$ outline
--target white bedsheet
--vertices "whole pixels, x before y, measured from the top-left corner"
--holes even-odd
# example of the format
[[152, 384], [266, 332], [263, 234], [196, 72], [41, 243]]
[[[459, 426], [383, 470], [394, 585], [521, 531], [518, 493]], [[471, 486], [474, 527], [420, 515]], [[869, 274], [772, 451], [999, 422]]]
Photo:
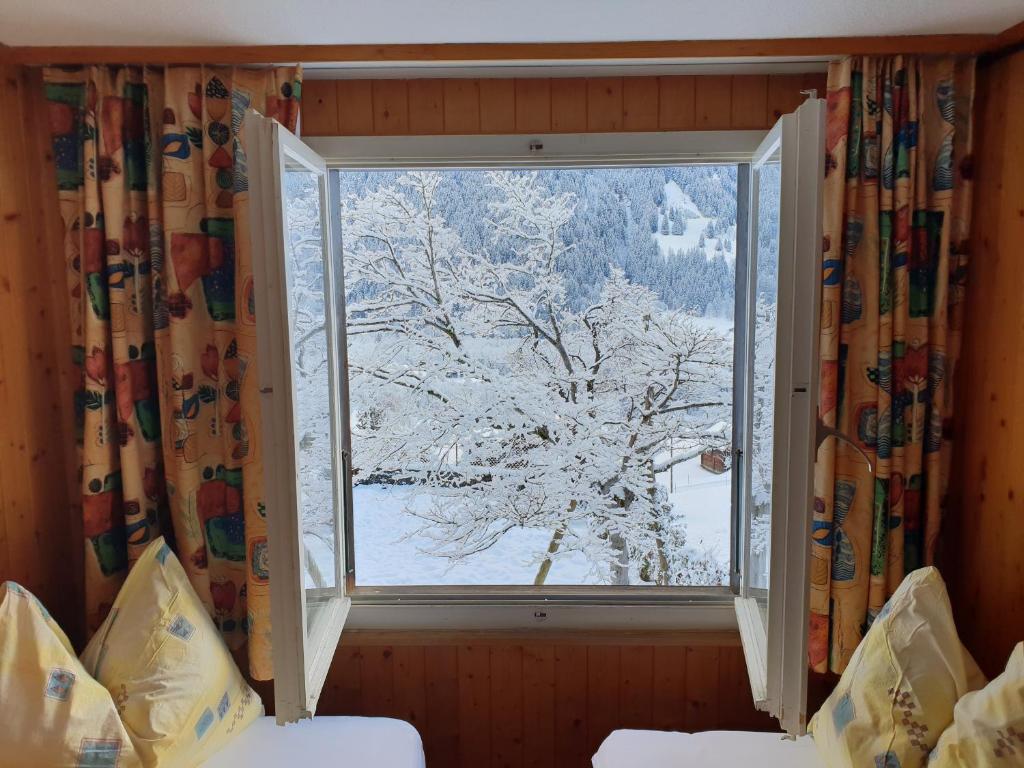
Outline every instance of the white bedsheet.
[[728, 768], [825, 768], [810, 737], [804, 737], [795, 741], [782, 739], [782, 734], [772, 733], [716, 731], [689, 733], [635, 730], [616, 730], [607, 737], [591, 761], [594, 768]]
[[282, 727], [277, 726], [273, 717], [260, 718], [236, 739], [204, 764], [204, 768], [272, 768], [278, 766], [289, 768], [425, 768], [425, 757], [420, 736], [414, 727], [406, 722], [392, 718], [338, 717], [323, 716]]

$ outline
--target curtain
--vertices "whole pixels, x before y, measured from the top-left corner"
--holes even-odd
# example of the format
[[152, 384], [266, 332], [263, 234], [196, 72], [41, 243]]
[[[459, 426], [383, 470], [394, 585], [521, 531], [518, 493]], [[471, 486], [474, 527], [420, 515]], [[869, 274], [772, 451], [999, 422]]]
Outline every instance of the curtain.
[[44, 83], [49, 109], [72, 312], [71, 347], [82, 376], [76, 395], [84, 525], [86, 608], [90, 632], [103, 620], [131, 564], [159, 534], [172, 541], [189, 578], [232, 649], [249, 640], [250, 673], [257, 679], [271, 678], [269, 588], [262, 481], [252, 270], [248, 241], [246, 159], [239, 140], [245, 111], [249, 106], [295, 130], [302, 87], [299, 67], [260, 69], [201, 67], [92, 67], [45, 70]]
[[949, 429], [953, 375], [959, 355], [971, 201], [971, 113], [974, 85], [974, 60], [950, 58], [849, 58], [831, 65], [828, 75], [819, 413], [824, 423], [848, 435], [872, 462], [873, 473], [864, 457], [844, 443], [829, 438], [820, 448], [816, 465], [811, 578], [810, 663], [813, 670], [842, 672], [865, 631], [908, 571], [932, 563], [949, 473]]

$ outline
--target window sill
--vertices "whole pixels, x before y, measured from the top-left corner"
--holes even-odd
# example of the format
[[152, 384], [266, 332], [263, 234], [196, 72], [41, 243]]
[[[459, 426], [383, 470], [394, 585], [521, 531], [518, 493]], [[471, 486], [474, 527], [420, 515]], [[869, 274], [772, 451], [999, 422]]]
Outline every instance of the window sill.
[[535, 590], [496, 591], [492, 590], [454, 595], [450, 593], [369, 592], [364, 588], [352, 592], [352, 608], [345, 629], [358, 631], [475, 632], [519, 633], [533, 636], [571, 632], [608, 632], [620, 635], [636, 632], [677, 634], [686, 631], [736, 633], [737, 626], [732, 593], [725, 587], [709, 590], [692, 591], [670, 590], [649, 594], [632, 592], [610, 593], [604, 589], [581, 594], [577, 591], [540, 594]]

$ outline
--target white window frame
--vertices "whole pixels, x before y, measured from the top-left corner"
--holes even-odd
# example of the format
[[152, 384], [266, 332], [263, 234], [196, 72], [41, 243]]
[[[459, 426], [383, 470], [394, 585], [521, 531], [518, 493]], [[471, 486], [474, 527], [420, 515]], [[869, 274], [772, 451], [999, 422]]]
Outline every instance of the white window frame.
[[[755, 704], [777, 718], [786, 732], [797, 737], [806, 729], [807, 658], [809, 603], [810, 538], [813, 509], [813, 469], [817, 440], [818, 351], [821, 295], [820, 265], [822, 236], [825, 102], [813, 97], [778, 121], [753, 156], [748, 257], [756, 276], [757, 211], [757, 180], [760, 167], [777, 154], [781, 165], [779, 238], [778, 315], [776, 337], [773, 467], [786, 469], [773, 472], [770, 564], [767, 627], [749, 580], [749, 569], [743, 567], [736, 612]], [[749, 538], [752, 503], [749, 486], [742, 495], [743, 535]], [[753, 313], [756, 300], [754, 280], [748, 276], [747, 314]], [[744, 452], [750, 457], [752, 445], [750, 430], [744, 425]], [[753, 372], [748, 370], [744, 396], [751, 402]]]
[[[353, 609], [349, 627], [367, 629], [464, 629], [519, 630], [527, 628], [570, 630], [736, 630], [733, 587], [494, 586], [464, 587], [434, 586], [398, 587], [358, 586], [349, 580]], [[522, 135], [308, 137], [304, 141], [323, 157], [330, 170], [360, 169], [557, 168], [705, 164], [740, 165], [749, 162], [766, 132], [752, 130]], [[348, 551], [348, 562], [354, 563], [354, 552]], [[331, 195], [338, 195], [332, 178]]]
[[[732, 605], [740, 574], [733, 572], [730, 587], [707, 589], [639, 587], [601, 588], [484, 588], [456, 597], [448, 587], [412, 589], [400, 594], [385, 588], [343, 589], [335, 624], [339, 635], [351, 599], [355, 599], [348, 627], [372, 629], [497, 629], [676, 630], [740, 628], [755, 698], [792, 733], [802, 732], [806, 693], [807, 580], [817, 365], [807, 374], [806, 362], [816, 360], [821, 228], [820, 174], [823, 150], [809, 147], [823, 136], [823, 102], [814, 98], [768, 133], [767, 141], [780, 141], [783, 153], [783, 208], [790, 213], [780, 226], [780, 308], [783, 295], [814, 295], [816, 302], [791, 302], [790, 314], [780, 312], [778, 338], [791, 338], [794, 329], [813, 327], [815, 333], [785, 356], [792, 380], [776, 391], [776, 418], [795, 424], [790, 435], [807, 435], [781, 449], [777, 434], [774, 461], [790, 468], [785, 482], [773, 484], [772, 583], [785, 593], [772, 598], [773, 618], [802, 616], [790, 626], [762, 628], [763, 643], [747, 643], [752, 634], [744, 594]], [[276, 690], [288, 689], [293, 677], [302, 679], [287, 702], [289, 715], [278, 710], [278, 721], [311, 715], [338, 634], [311, 649], [305, 637], [302, 555], [294, 481], [281, 468], [294, 466], [294, 440], [275, 441], [274, 435], [287, 435], [292, 422], [273, 391], [291, 396], [285, 379], [291, 367], [267, 364], [290, 356], [279, 326], [287, 324], [286, 303], [266, 287], [288, 285], [274, 248], [257, 246], [256, 239], [284, 246], [280, 194], [265, 194], [280, 178], [286, 153], [322, 173], [334, 168], [600, 167], [698, 163], [747, 165], [755, 162], [766, 138], [764, 131], [737, 131], [511, 136], [319, 137], [300, 142], [280, 127], [263, 120], [263, 137], [250, 142], [251, 188], [264, 190], [253, 199], [254, 239], [258, 307], [280, 310], [258, 312], [264, 419], [265, 460], [270, 529]], [[331, 412], [335, 425], [342, 427], [338, 448], [340, 496], [349, 507], [347, 415]], [[342, 306], [339, 232], [327, 238], [338, 308]], [[334, 360], [337, 410], [347, 409], [347, 376]], [[773, 495], [785, 488], [807, 488], [806, 504], [791, 506]], [[328, 183], [322, 191], [331, 210], [337, 203], [338, 190]], [[796, 162], [804, 175], [814, 168], [814, 184], [798, 184]], [[792, 133], [801, 138], [799, 155], [791, 156]], [[806, 454], [805, 467], [793, 468], [792, 456]], [[343, 322], [330, 336], [344, 345]], [[755, 213], [747, 209], [748, 233], [754, 231]], [[738, 190], [751, 186], [745, 169]], [[785, 254], [800, 258], [784, 270]], [[326, 235], [332, 229], [326, 217], [321, 224]]]
[[[272, 657], [275, 675], [275, 712], [278, 725], [312, 717], [352, 603], [346, 591], [343, 535], [347, 505], [346, 456], [342, 436], [347, 433], [343, 404], [336, 395], [329, 404], [332, 436], [334, 440], [335, 558], [334, 588], [306, 589], [307, 557], [300, 518], [295, 401], [293, 397], [292, 336], [290, 309], [292, 282], [287, 257], [283, 178], [289, 165], [301, 167], [319, 176], [324, 265], [325, 312], [330, 390], [337, 395], [343, 378], [336, 352], [339, 338], [335, 305], [338, 287], [334, 276], [335, 252], [328, 212], [327, 169], [321, 157], [275, 121], [251, 111], [246, 114], [244, 141], [250, 173], [249, 228], [253, 262], [257, 323], [265, 501], [270, 512], [267, 518], [271, 580]], [[308, 625], [310, 593], [319, 604], [313, 624]]]

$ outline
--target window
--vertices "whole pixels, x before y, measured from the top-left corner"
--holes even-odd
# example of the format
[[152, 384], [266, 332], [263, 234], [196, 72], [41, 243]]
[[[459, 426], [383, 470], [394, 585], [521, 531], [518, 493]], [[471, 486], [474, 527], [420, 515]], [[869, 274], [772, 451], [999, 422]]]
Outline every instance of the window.
[[649, 602], [677, 617], [733, 600], [756, 699], [795, 733], [803, 725], [792, 707], [805, 683], [806, 588], [817, 310], [817, 264], [820, 235], [821, 101], [812, 100], [765, 136], [756, 132], [524, 137], [450, 137], [322, 139], [308, 141], [328, 162], [271, 121], [250, 115], [246, 131], [252, 189], [259, 331], [270, 530], [275, 660], [279, 721], [312, 713], [329, 657], [352, 603], [409, 612], [420, 602], [444, 603], [447, 618], [506, 604], [566, 602], [599, 617]]
[[737, 165], [659, 165], [603, 168], [339, 170], [337, 174], [347, 313], [347, 360], [353, 451], [353, 573], [355, 586], [722, 586], [730, 583], [731, 441]]
[[741, 409], [736, 428], [741, 454], [750, 458], [739, 477], [740, 544], [739, 595], [736, 600], [737, 616], [755, 703], [778, 718], [785, 731], [802, 735], [806, 724], [807, 647], [810, 531], [813, 500], [813, 462], [817, 445], [818, 335], [819, 331], [824, 125], [824, 101], [810, 98], [795, 113], [783, 116], [755, 152], [751, 164], [751, 249], [746, 276], [746, 369], [737, 389], [743, 389], [746, 407]]
[[249, 235], [252, 243], [258, 338], [265, 496], [267, 501], [270, 571], [276, 574], [271, 594], [276, 717], [280, 724], [311, 716], [351, 605], [345, 589], [343, 536], [347, 491], [344, 410], [336, 349], [343, 334], [336, 321], [331, 232], [327, 209], [326, 169], [322, 160], [279, 124], [249, 112], [245, 126], [252, 198]]

